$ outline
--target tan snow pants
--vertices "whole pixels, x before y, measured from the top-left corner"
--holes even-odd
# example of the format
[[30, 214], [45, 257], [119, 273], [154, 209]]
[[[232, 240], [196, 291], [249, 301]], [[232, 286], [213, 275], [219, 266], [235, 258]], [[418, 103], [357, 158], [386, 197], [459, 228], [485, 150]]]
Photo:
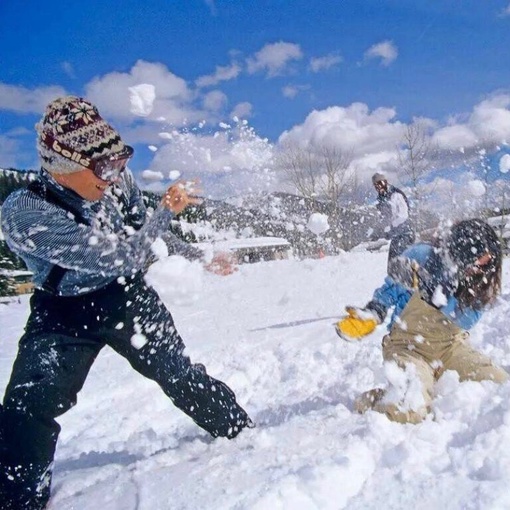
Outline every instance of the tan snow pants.
[[416, 291], [390, 332], [382, 341], [384, 361], [395, 361], [400, 368], [405, 369], [409, 364], [413, 364], [416, 370], [416, 376], [420, 379], [423, 401], [423, 405], [417, 409], [406, 409], [397, 403], [385, 402], [383, 389], [376, 389], [365, 393], [356, 400], [355, 407], [358, 412], [364, 412], [370, 408], [383, 413], [391, 420], [403, 423], [419, 423], [428, 413], [432, 399], [434, 382], [447, 370], [455, 370], [459, 375], [460, 380], [491, 380], [497, 383], [504, 383], [509, 377], [506, 371], [494, 365], [489, 358], [470, 347], [466, 342], [469, 334], [457, 326], [442, 313], [421, 299]]

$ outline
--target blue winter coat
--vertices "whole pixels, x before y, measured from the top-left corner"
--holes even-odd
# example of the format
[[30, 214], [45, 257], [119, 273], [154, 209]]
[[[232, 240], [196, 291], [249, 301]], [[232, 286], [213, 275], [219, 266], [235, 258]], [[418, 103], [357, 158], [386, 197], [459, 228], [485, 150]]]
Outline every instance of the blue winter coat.
[[411, 262], [418, 263], [419, 285], [420, 294], [427, 302], [440, 310], [447, 317], [460, 327], [467, 330], [473, 327], [479, 321], [483, 311], [465, 306], [461, 308], [453, 294], [456, 286], [455, 274], [445, 261], [440, 252], [431, 245], [424, 243], [418, 243], [405, 250], [398, 258], [396, 270], [388, 272], [392, 275], [387, 276], [382, 286], [375, 290], [372, 299], [366, 307], [377, 313], [381, 319], [385, 318], [389, 309], [394, 308], [388, 328], [390, 327], [406, 306], [413, 292], [412, 285]]

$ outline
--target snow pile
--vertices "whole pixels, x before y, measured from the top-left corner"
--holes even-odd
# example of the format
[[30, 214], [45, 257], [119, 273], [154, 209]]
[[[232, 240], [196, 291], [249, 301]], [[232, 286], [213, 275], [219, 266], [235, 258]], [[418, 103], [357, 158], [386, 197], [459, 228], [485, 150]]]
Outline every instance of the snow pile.
[[[339, 340], [332, 327], [346, 305], [363, 306], [384, 277], [387, 253], [352, 252], [319, 260], [291, 260], [242, 265], [237, 273], [223, 278], [204, 272], [202, 292], [189, 291], [198, 298], [193, 307], [168, 304], [193, 361], [205, 363], [210, 374], [227, 382], [258, 425], [234, 440], [212, 439], [172, 405], [157, 386], [136, 373], [118, 354], [104, 348], [92, 368], [77, 405], [58, 420], [62, 424], [50, 510], [151, 510], [212, 508], [216, 510], [265, 509], [333, 510], [418, 509], [510, 509], [510, 384], [459, 382], [455, 372], [448, 372], [436, 383], [432, 414], [421, 425], [400, 425], [373, 411], [361, 416], [353, 412], [353, 401], [361, 392], [385, 384], [386, 378], [380, 343], [386, 331], [383, 325], [362, 342], [350, 343]], [[509, 267], [505, 260], [502, 297], [472, 332], [470, 343], [506, 368], [510, 367], [510, 345], [507, 332], [510, 313]], [[0, 386], [4, 389], [28, 311], [28, 299], [24, 295], [20, 302], [0, 307]], [[153, 278], [164, 289], [183, 283], [180, 268], [162, 265], [164, 258], [151, 268]], [[397, 388], [412, 381], [390, 373]], [[410, 395], [417, 396], [417, 388], [410, 388]]]

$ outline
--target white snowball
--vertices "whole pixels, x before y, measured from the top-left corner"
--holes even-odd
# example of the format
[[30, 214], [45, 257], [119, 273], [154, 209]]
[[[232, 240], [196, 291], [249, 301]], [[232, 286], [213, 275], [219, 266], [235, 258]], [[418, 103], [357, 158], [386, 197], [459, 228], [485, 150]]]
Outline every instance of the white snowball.
[[313, 213], [309, 218], [307, 225], [307, 228], [312, 232], [318, 235], [325, 233], [329, 228], [328, 220], [328, 216], [320, 213]]
[[507, 173], [510, 169], [510, 154], [506, 154], [501, 157], [499, 164], [499, 168], [501, 173]]
[[153, 84], [140, 84], [129, 88], [131, 106], [130, 111], [135, 115], [144, 117], [149, 115], [152, 111], [154, 101], [156, 97], [155, 88]]
[[162, 172], [150, 170], [151, 169], [148, 169], [143, 171], [141, 175], [144, 180], [149, 181], [160, 181], [164, 179], [164, 174], [163, 176]]
[[476, 197], [479, 197], [483, 196], [486, 192], [486, 188], [483, 182], [479, 180], [471, 180], [468, 184], [469, 191], [472, 195]]
[[131, 344], [135, 349], [139, 349], [143, 347], [147, 342], [147, 338], [143, 334], [139, 333], [137, 333], [132, 336], [130, 340]]

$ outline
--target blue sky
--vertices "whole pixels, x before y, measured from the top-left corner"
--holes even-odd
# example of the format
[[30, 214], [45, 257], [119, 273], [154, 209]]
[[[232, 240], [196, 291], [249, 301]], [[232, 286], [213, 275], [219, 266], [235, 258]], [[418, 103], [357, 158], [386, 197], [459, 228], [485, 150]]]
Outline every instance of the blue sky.
[[[328, 143], [349, 139], [368, 171], [389, 161], [386, 153], [394, 146], [403, 127], [417, 117], [425, 117], [438, 141], [448, 150], [487, 142], [504, 143], [510, 138], [510, 51], [510, 0], [155, 0], [48, 2], [1, 0], [0, 5], [0, 167], [37, 167], [33, 127], [48, 100], [65, 93], [87, 96], [137, 150], [132, 166], [134, 171], [168, 168], [179, 156], [169, 137], [161, 138], [160, 133], [186, 128], [197, 136], [194, 126], [202, 119], [212, 135], [220, 122], [232, 123], [231, 118], [246, 119], [254, 130], [250, 135], [257, 148], [265, 152], [264, 140], [277, 145], [283, 132], [301, 143], [319, 138]], [[156, 95], [143, 115], [134, 111], [129, 88], [150, 83]], [[248, 163], [223, 159], [214, 169], [219, 175]], [[217, 148], [206, 138], [207, 163], [227, 150], [225, 146]], [[203, 138], [194, 138], [190, 143], [196, 151]], [[200, 171], [205, 161], [195, 158]], [[495, 133], [487, 133], [495, 120]], [[243, 147], [244, 155], [254, 146]]]

